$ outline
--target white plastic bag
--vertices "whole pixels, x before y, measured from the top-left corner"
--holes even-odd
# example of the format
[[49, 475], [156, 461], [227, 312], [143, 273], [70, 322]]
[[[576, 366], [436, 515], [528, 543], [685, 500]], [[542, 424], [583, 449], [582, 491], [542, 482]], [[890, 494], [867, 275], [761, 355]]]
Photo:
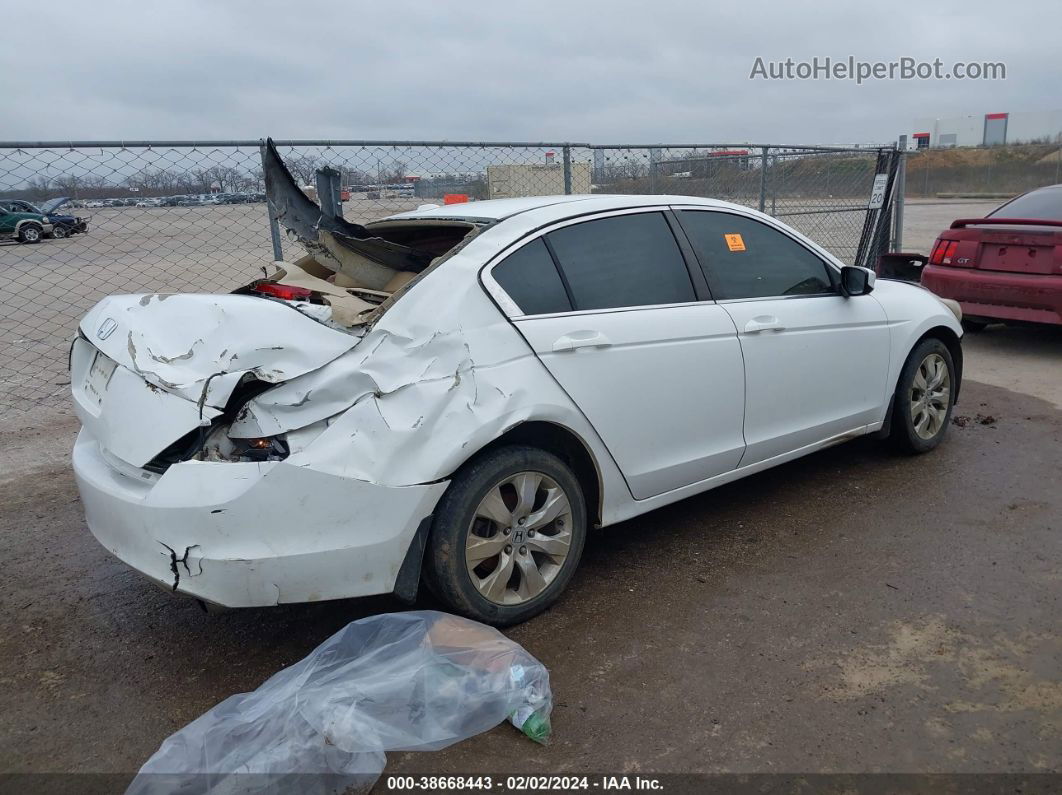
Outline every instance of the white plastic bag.
[[350, 623], [299, 662], [274, 675], [253, 692], [232, 696], [165, 740], [130, 785], [127, 793], [327, 793], [370, 788], [383, 770], [388, 750], [436, 750], [490, 729], [508, 718], [531, 738], [543, 743], [548, 735], [552, 701], [546, 667], [492, 627], [432, 610], [379, 615]]

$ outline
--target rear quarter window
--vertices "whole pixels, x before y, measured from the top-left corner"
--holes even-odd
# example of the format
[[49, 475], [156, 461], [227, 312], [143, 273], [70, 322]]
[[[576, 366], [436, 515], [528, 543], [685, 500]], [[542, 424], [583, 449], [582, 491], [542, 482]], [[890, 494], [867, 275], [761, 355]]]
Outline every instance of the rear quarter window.
[[553, 259], [542, 238], [536, 238], [511, 254], [492, 269], [492, 276], [525, 315], [546, 314], [571, 311], [572, 307]]

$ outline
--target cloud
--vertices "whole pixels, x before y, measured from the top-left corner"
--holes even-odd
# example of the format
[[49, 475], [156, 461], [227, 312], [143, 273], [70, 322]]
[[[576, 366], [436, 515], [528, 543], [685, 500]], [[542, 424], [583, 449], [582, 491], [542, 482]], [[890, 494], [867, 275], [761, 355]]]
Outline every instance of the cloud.
[[[480, 2], [295, 3], [186, 1], [160, 5], [105, 2], [77, 6], [78, 13], [50, 13], [47, 28], [29, 36], [9, 36], [0, 55], [5, 93], [4, 136], [13, 139], [235, 138], [240, 137], [570, 140], [608, 143], [742, 141], [819, 143], [891, 141], [918, 116], [1055, 109], [1060, 70], [1056, 42], [1062, 11], [1056, 0], [1024, 3], [1000, 25], [998, 4], [952, 3], [886, 7], [829, 0], [803, 5], [746, 1], [724, 7], [692, 2]], [[1007, 81], [878, 81], [859, 86], [851, 82], [749, 80], [753, 60], [845, 58], [872, 60], [1004, 61]]]

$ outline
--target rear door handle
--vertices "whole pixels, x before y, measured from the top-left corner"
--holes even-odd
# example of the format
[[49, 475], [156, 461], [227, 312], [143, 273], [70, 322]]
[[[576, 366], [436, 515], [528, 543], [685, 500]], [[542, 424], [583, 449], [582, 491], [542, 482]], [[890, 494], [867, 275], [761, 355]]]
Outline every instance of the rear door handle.
[[751, 334], [766, 331], [782, 331], [786, 328], [775, 316], [765, 315], [760, 315], [753, 318], [747, 322], [744, 328], [745, 333]]
[[554, 352], [572, 351], [581, 348], [592, 347], [601, 348], [610, 346], [611, 342], [605, 335], [597, 331], [587, 330], [573, 332], [563, 335], [555, 340], [552, 346]]

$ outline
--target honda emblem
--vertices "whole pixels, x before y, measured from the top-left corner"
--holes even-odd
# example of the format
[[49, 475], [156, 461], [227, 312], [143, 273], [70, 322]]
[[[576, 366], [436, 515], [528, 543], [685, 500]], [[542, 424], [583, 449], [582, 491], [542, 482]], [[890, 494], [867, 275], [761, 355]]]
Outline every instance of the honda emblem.
[[118, 326], [117, 321], [110, 317], [108, 317], [102, 322], [97, 331], [97, 335], [98, 339], [103, 340], [113, 333]]

